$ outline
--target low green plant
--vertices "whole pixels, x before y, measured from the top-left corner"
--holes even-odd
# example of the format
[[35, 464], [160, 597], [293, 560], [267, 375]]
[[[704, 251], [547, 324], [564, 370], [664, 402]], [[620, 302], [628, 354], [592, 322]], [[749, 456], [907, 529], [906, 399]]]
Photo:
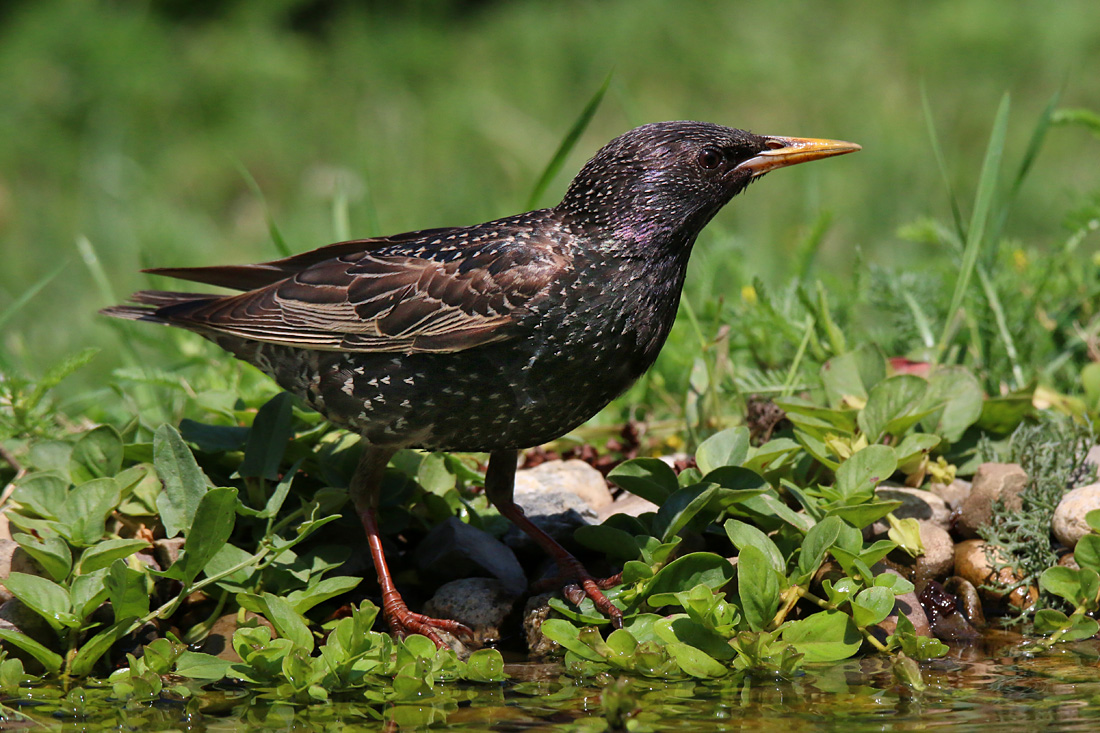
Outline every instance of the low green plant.
[[[866, 543], [860, 530], [888, 514], [899, 503], [876, 501], [874, 487], [893, 474], [898, 463], [892, 447], [876, 444], [854, 451], [837, 465], [834, 484], [802, 492], [781, 477], [783, 465], [799, 462], [805, 447], [785, 437], [758, 447], [751, 446], [746, 427], [719, 432], [700, 445], [695, 455], [697, 467], [676, 475], [665, 462], [650, 457], [626, 461], [608, 475], [620, 486], [659, 505], [658, 512], [637, 517], [615, 515], [600, 525], [577, 529], [577, 541], [624, 559], [622, 584], [607, 593], [623, 614], [625, 625], [604, 638], [592, 624], [607, 624], [585, 600], [577, 609], [553, 598], [549, 603], [564, 619], [545, 620], [542, 633], [566, 648], [566, 667], [579, 674], [601, 669], [624, 671], [651, 677], [718, 677], [741, 671], [789, 678], [805, 662], [837, 661], [854, 655], [865, 643], [883, 652], [900, 650], [921, 659], [939, 656], [946, 648], [914, 639], [911, 626], [882, 641], [874, 630], [894, 609], [896, 596], [913, 591], [912, 583], [895, 574], [872, 572], [872, 566], [900, 545], [892, 539]], [[736, 552], [736, 564], [714, 552], [677, 553], [685, 538], [693, 535]], [[840, 577], [819, 579], [818, 574], [827, 559], [835, 563]], [[804, 511], [796, 512], [785, 502], [800, 501]]]
[[1070, 615], [1056, 608], [1042, 608], [1035, 613], [1034, 630], [1049, 637], [1041, 641], [1042, 646], [1049, 648], [1060, 642], [1077, 641], [1095, 636], [1100, 630], [1100, 625], [1094, 617], [1100, 609], [1100, 510], [1093, 510], [1086, 515], [1086, 521], [1092, 531], [1081, 538], [1073, 550], [1078, 568], [1056, 566], [1047, 568], [1039, 578], [1040, 588], [1046, 593], [1061, 599], [1072, 609]]

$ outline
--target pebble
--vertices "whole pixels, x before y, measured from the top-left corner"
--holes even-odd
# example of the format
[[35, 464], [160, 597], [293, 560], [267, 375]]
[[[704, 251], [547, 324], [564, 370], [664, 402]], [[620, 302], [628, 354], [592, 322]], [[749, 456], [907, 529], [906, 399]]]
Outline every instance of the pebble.
[[506, 617], [511, 613], [520, 594], [496, 578], [464, 578], [443, 584], [423, 607], [423, 614], [439, 618], [451, 619], [467, 625], [474, 633], [474, 641], [481, 646], [498, 642], [501, 638], [501, 628]]
[[1094, 483], [1073, 489], [1065, 494], [1055, 509], [1050, 527], [1057, 540], [1070, 549], [1074, 548], [1080, 539], [1091, 531], [1085, 520], [1087, 513], [1100, 508], [1100, 483]]
[[978, 468], [973, 481], [970, 494], [961, 504], [956, 528], [965, 538], [978, 538], [979, 529], [990, 522], [992, 515], [992, 506], [996, 500], [1001, 499], [1008, 510], [1018, 510], [1022, 508], [1022, 501], [1018, 495], [1028, 483], [1028, 476], [1019, 464], [985, 463]]

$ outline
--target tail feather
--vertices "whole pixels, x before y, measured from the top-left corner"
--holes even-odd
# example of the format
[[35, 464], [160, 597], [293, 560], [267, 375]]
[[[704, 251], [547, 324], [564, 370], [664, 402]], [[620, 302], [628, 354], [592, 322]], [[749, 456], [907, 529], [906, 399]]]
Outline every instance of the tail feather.
[[210, 294], [148, 290], [135, 292], [130, 299], [135, 305], [117, 305], [102, 309], [99, 313], [112, 317], [128, 320], [145, 321], [173, 325], [186, 325], [171, 317], [187, 306], [199, 306], [224, 296]]

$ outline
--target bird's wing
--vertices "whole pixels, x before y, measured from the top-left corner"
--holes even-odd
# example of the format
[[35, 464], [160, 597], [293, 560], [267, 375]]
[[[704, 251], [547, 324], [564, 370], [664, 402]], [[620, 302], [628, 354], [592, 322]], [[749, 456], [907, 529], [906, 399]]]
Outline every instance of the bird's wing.
[[156, 311], [158, 317], [180, 325], [293, 347], [359, 352], [453, 352], [514, 337], [516, 322], [547, 294], [551, 286], [571, 264], [567, 257], [544, 246], [497, 241], [457, 248], [418, 251], [413, 255], [384, 250], [359, 251], [312, 263], [291, 276], [242, 294], [163, 307]]
[[381, 249], [391, 246], [420, 241], [444, 240], [448, 236], [460, 232], [462, 228], [440, 228], [408, 232], [392, 236], [339, 242], [278, 260], [254, 264], [240, 265], [174, 268], [147, 268], [142, 272], [242, 291], [256, 289], [284, 279], [324, 261], [346, 255]]

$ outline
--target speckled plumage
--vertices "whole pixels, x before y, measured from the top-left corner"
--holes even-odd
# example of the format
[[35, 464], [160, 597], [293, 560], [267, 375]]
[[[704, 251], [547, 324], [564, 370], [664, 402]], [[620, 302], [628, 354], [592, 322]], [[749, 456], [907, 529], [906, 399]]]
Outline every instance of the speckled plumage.
[[[277, 261], [255, 265], [155, 269], [150, 272], [244, 291], [234, 296], [144, 290], [131, 297], [136, 304], [105, 309], [108, 315], [185, 327], [209, 338], [239, 358], [256, 365], [331, 420], [362, 435], [369, 447], [358, 477], [366, 488], [353, 488], [369, 536], [376, 539], [373, 510], [381, 467], [397, 447], [492, 452], [486, 490], [506, 515], [523, 525], [522, 513], [510, 502], [516, 450], [555, 439], [591, 417], [651, 367], [674, 322], [691, 249], [699, 232], [722, 206], [754, 179], [773, 168], [859, 149], [850, 143], [764, 136], [701, 122], [669, 122], [641, 126], [609, 142], [581, 169], [558, 206], [468, 227], [426, 230], [387, 237], [340, 243]], [[548, 537], [535, 537], [563, 562], [572, 565], [601, 609], [616, 613], [576, 562]], [[403, 630], [420, 629], [406, 610], [386, 610]], [[380, 577], [386, 574], [380, 546], [375, 557]]]

